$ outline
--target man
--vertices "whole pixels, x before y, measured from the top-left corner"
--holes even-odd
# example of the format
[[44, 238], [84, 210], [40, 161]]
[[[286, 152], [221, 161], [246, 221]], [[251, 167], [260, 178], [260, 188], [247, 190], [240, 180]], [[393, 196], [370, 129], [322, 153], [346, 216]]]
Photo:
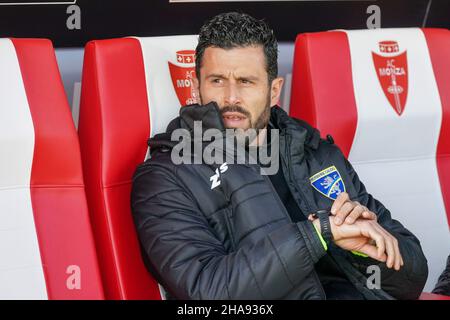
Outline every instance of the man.
[[[390, 212], [368, 193], [350, 164], [330, 139], [322, 141], [318, 131], [302, 121], [291, 118], [277, 106], [283, 82], [277, 75], [277, 44], [273, 31], [263, 22], [241, 13], [226, 13], [214, 17], [201, 28], [196, 53], [196, 85], [201, 104], [183, 107], [178, 118], [173, 120], [165, 133], [150, 139], [151, 158], [138, 167], [133, 181], [132, 208], [137, 229], [150, 271], [171, 296], [182, 299], [416, 299], [422, 291], [428, 274], [427, 263], [417, 238], [391, 217]], [[215, 128], [223, 132], [228, 128], [237, 129], [241, 133], [251, 129], [279, 129], [279, 169], [274, 175], [261, 175], [259, 164], [174, 164], [170, 156], [177, 142], [171, 141], [171, 134], [179, 128], [194, 132], [194, 121], [202, 121], [202, 129]], [[251, 141], [248, 150], [261, 144], [260, 137], [269, 131], [262, 130], [259, 137]], [[321, 187], [333, 189], [327, 194], [319, 192]], [[316, 181], [326, 186], [316, 186]]]
[[447, 259], [447, 263], [445, 268], [441, 275], [440, 276], [436, 285], [432, 292], [436, 294], [445, 295], [450, 296], [450, 254]]

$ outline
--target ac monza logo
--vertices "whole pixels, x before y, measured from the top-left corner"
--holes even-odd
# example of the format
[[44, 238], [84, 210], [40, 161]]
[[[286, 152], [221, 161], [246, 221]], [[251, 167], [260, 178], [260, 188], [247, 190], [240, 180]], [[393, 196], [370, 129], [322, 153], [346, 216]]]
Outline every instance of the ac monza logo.
[[176, 52], [176, 63], [168, 62], [172, 81], [173, 85], [181, 106], [193, 104], [197, 103], [197, 97], [195, 89], [193, 80], [195, 77], [195, 50], [182, 50]]
[[381, 41], [379, 45], [380, 54], [372, 52], [375, 67], [378, 78], [385, 95], [395, 112], [400, 116], [404, 111], [408, 94], [408, 74], [407, 51], [400, 53], [400, 48], [397, 41]]

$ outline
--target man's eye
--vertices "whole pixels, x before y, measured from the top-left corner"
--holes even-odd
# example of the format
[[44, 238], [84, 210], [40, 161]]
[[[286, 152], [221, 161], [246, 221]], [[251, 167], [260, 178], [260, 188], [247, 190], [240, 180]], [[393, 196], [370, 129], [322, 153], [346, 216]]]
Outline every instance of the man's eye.
[[212, 82], [218, 84], [222, 83], [222, 79], [213, 79]]
[[241, 83], [244, 84], [250, 84], [253, 83], [249, 80], [245, 79], [241, 79]]

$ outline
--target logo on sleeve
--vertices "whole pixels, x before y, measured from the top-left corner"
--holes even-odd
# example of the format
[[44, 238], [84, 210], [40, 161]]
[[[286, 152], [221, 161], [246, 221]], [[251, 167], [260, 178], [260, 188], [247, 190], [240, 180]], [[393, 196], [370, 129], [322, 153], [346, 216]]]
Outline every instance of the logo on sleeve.
[[313, 175], [310, 179], [311, 185], [318, 191], [325, 196], [331, 199], [335, 200], [341, 193], [346, 192], [345, 185], [339, 172], [335, 166], [330, 167], [325, 169]]
[[221, 182], [220, 179], [220, 175], [228, 170], [228, 166], [226, 162], [220, 166], [220, 167], [215, 170], [215, 174], [209, 178], [212, 183], [211, 186], [211, 190], [212, 190], [217, 187], [220, 186]]

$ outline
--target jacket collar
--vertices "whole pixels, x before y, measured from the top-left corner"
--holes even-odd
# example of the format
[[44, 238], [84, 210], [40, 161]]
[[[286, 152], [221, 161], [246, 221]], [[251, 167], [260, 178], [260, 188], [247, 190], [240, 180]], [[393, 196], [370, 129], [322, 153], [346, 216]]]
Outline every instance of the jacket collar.
[[292, 140], [295, 141], [296, 145], [302, 145], [313, 149], [317, 149], [319, 145], [320, 139], [320, 134], [318, 130], [314, 128], [304, 121], [290, 117], [285, 111], [278, 106], [272, 106], [271, 112], [270, 125], [274, 128], [278, 129], [286, 134], [292, 136]]
[[[225, 129], [218, 105], [214, 101], [205, 105], [193, 105], [185, 106], [180, 109], [180, 116], [170, 122], [165, 133], [156, 135], [148, 141], [149, 146], [155, 149], [162, 145], [169, 147], [173, 147], [174, 143], [170, 141], [171, 133], [176, 129], [181, 128], [189, 130], [192, 133], [194, 129], [194, 121], [202, 121], [202, 131], [211, 128], [215, 128], [224, 132]], [[272, 128], [279, 129], [281, 134], [290, 135], [295, 143], [296, 147], [308, 147], [313, 149], [317, 149], [320, 141], [320, 135], [319, 131], [303, 121], [289, 117], [287, 113], [278, 106], [273, 106], [271, 109], [270, 125]]]

